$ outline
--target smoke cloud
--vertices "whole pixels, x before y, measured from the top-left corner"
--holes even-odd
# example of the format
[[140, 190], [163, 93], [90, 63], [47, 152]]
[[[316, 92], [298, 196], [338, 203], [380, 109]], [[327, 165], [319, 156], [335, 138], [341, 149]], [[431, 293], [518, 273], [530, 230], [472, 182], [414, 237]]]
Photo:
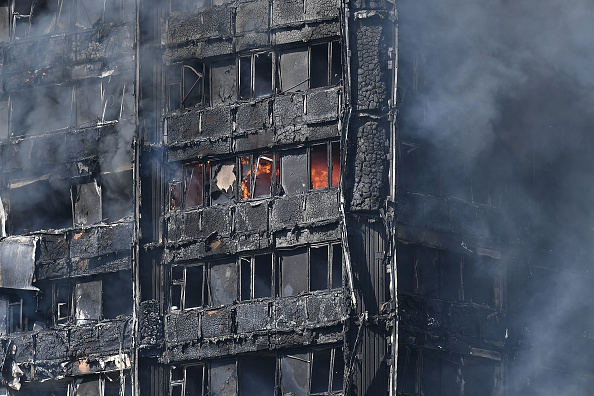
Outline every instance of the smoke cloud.
[[456, 0], [399, 0], [399, 123], [401, 140], [432, 145], [434, 168], [442, 168], [441, 179], [446, 193], [464, 188], [460, 169], [465, 168], [474, 185], [485, 184], [498, 198], [489, 203], [504, 216], [505, 222], [484, 224], [491, 236], [504, 235], [507, 242], [503, 256], [508, 269], [507, 322], [510, 330], [506, 346], [509, 368], [505, 378], [507, 395], [583, 395], [591, 393], [591, 361], [594, 334], [592, 261], [594, 257], [593, 239], [594, 163], [593, 159], [594, 93], [594, 2], [583, 0], [564, 2], [552, 0], [484, 1]]

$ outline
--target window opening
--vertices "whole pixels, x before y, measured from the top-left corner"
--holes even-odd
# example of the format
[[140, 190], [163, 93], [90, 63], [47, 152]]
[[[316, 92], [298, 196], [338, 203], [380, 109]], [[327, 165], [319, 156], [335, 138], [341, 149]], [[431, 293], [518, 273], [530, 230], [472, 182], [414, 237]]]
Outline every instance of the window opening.
[[[240, 165], [241, 180], [240, 187], [240, 199], [244, 200], [252, 198], [258, 198], [271, 196], [275, 186], [278, 185], [278, 179], [279, 173], [278, 166], [277, 153], [263, 153], [240, 157], [239, 161]], [[273, 179], [273, 175], [277, 176]]]
[[204, 366], [200, 365], [192, 365], [188, 366], [172, 366], [170, 372], [170, 395], [185, 396], [203, 396], [205, 393], [204, 370]]
[[236, 178], [237, 179], [235, 160], [228, 160], [214, 164], [211, 164], [210, 168], [211, 172], [210, 191], [210, 197], [212, 205], [225, 203], [234, 198]]
[[272, 254], [261, 255], [245, 257], [240, 257], [241, 287], [241, 300], [248, 300], [256, 298], [272, 297], [273, 285], [273, 263]]
[[238, 365], [239, 379], [239, 396], [251, 396], [255, 395], [262, 396], [275, 396], [275, 382], [276, 358], [273, 354], [272, 356], [259, 356], [255, 357], [251, 356], [239, 359]]
[[171, 270], [171, 295], [170, 306], [172, 311], [179, 309], [183, 310], [189, 308], [200, 307], [204, 305], [205, 285], [205, 276], [204, 265], [174, 265]]
[[334, 85], [340, 82], [342, 73], [341, 43], [337, 41], [333, 41], [292, 50], [280, 54], [279, 61], [280, 87], [283, 92], [292, 92], [303, 91], [312, 88], [316, 88]]
[[239, 58], [239, 95], [241, 99], [253, 99], [268, 96], [272, 94], [273, 84], [273, 73], [272, 52], [254, 54], [247, 56], [243, 56]]
[[192, 107], [204, 103], [204, 99], [206, 74], [205, 64], [195, 61], [180, 64], [175, 64], [169, 67], [167, 74], [167, 88], [168, 110], [171, 111], [179, 109]]
[[209, 270], [209, 282], [208, 287], [210, 298], [210, 304], [213, 306], [227, 305], [232, 303], [237, 300], [238, 292], [238, 271], [236, 261], [230, 262], [222, 262], [210, 265]]
[[78, 324], [100, 321], [102, 314], [102, 280], [88, 282], [77, 283], [74, 288], [75, 318]]
[[209, 184], [208, 178], [210, 167], [210, 162], [204, 163], [189, 163], [182, 165], [178, 165], [172, 172], [169, 185], [169, 209], [173, 210], [181, 208], [202, 207], [205, 203], [205, 193]]
[[310, 188], [313, 189], [324, 188], [328, 187], [328, 150], [327, 145], [324, 144], [320, 145], [316, 145], [311, 148], [310, 177]]

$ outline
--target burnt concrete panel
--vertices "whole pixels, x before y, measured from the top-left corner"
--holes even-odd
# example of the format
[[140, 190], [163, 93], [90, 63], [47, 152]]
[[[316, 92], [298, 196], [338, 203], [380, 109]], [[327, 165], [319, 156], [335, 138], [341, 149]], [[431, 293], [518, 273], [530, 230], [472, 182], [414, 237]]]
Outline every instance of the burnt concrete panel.
[[229, 309], [221, 309], [217, 310], [209, 310], [204, 312], [202, 318], [201, 322], [202, 336], [205, 338], [214, 338], [227, 336], [232, 334], [234, 325], [233, 322], [234, 311]]
[[285, 29], [274, 32], [272, 38], [273, 44], [278, 45], [296, 43], [301, 43], [307, 41], [322, 39], [339, 36], [341, 32], [339, 21], [329, 21], [329, 22], [310, 24], [294, 29]]
[[196, 111], [189, 110], [191, 111], [186, 111], [180, 114], [175, 114], [167, 118], [167, 140], [168, 144], [183, 142], [191, 140], [199, 135], [199, 113]]
[[70, 267], [71, 269], [70, 276], [79, 276], [113, 272], [131, 269], [131, 260], [129, 252], [123, 252], [119, 254], [110, 254], [105, 256], [90, 258], [72, 258]]
[[234, 228], [235, 232], [240, 234], [261, 233], [268, 231], [268, 205], [266, 201], [255, 203], [245, 203], [237, 204], [235, 208], [234, 221]]
[[271, 128], [267, 129], [258, 131], [247, 132], [243, 134], [236, 134], [234, 137], [233, 146], [235, 152], [242, 152], [265, 148], [269, 148], [275, 139], [275, 131]]
[[38, 245], [37, 258], [40, 261], [47, 261], [54, 260], [67, 257], [68, 251], [68, 246], [65, 234], [44, 234], [40, 236]]
[[302, 222], [304, 198], [302, 195], [297, 195], [293, 196], [288, 196], [274, 200], [272, 205], [270, 217], [270, 229], [274, 231], [287, 228], [289, 229]]
[[269, 33], [265, 32], [248, 32], [240, 36], [234, 38], [234, 43], [236, 51], [241, 51], [249, 49], [253, 49], [270, 45], [270, 38]]
[[351, 210], [379, 210], [382, 206], [384, 197], [386, 196], [388, 180], [387, 174], [388, 170], [387, 151], [386, 145], [388, 134], [388, 128], [382, 123], [374, 121], [368, 121], [360, 124], [350, 132], [356, 134], [352, 140], [357, 142], [356, 150], [350, 150], [347, 164], [354, 164], [354, 169], [352, 169], [354, 180], [351, 202]]
[[196, 40], [228, 37], [232, 35], [232, 13], [230, 8], [226, 7], [214, 7], [197, 14], [189, 14], [176, 13], [169, 17], [167, 21], [167, 28], [164, 34], [163, 41], [166, 45], [178, 44], [189, 41]]
[[276, 129], [276, 137], [277, 144], [288, 144], [298, 142], [306, 142], [312, 140], [318, 140], [330, 138], [335, 138], [341, 135], [337, 123], [331, 123], [303, 125], [294, 125]]
[[257, 302], [244, 305], [237, 306], [236, 310], [237, 314], [236, 318], [237, 322], [237, 333], [247, 333], [267, 330], [270, 328], [269, 307], [269, 302]]
[[35, 350], [34, 333], [25, 333], [17, 334], [19, 333], [12, 335], [11, 334], [10, 339], [15, 347], [16, 345], [16, 352], [15, 359], [18, 363], [29, 362], [34, 362], [34, 356]]
[[272, 27], [276, 27], [286, 25], [291, 25], [298, 24], [304, 21], [304, 0], [274, 0], [272, 3]]
[[274, 301], [274, 323], [277, 330], [293, 330], [304, 327], [306, 320], [306, 313], [305, 300], [301, 298], [281, 298]]
[[337, 88], [334, 89], [326, 90], [317, 90], [308, 92], [306, 96], [306, 113], [303, 117], [304, 122], [308, 123], [312, 123], [336, 120], [338, 116], [338, 99], [340, 90]]
[[193, 142], [190, 144], [177, 147], [174, 147], [167, 152], [168, 161], [172, 162], [175, 161], [183, 161], [197, 159], [210, 155], [219, 155], [231, 152], [231, 137], [225, 137], [215, 140], [201, 140]]
[[303, 122], [304, 100], [304, 95], [300, 93], [289, 95], [281, 95], [277, 96], [274, 102], [273, 115], [274, 113], [274, 124], [278, 127], [290, 126], [301, 123]]
[[229, 208], [224, 205], [210, 207], [203, 210], [201, 235], [205, 237], [212, 235], [215, 233], [219, 236], [226, 236], [230, 234], [231, 230], [231, 216], [229, 210]]
[[217, 138], [231, 133], [232, 123], [230, 109], [227, 107], [215, 107], [205, 109], [202, 115], [202, 136], [212, 138]]
[[239, 34], [250, 31], [266, 31], [269, 26], [269, 1], [255, 1], [257, 2], [242, 3], [238, 4], [236, 11], [235, 30], [236, 34]]
[[320, 242], [338, 240], [341, 236], [341, 232], [337, 222], [328, 225], [305, 228], [300, 228], [297, 230], [286, 230], [275, 232], [275, 246], [280, 247], [286, 247], [311, 243], [316, 243]]
[[320, 295], [315, 294], [307, 297], [306, 303], [307, 307], [307, 326], [312, 327], [316, 327], [321, 323], [327, 324], [339, 322], [348, 318], [345, 308], [343, 293], [335, 293], [330, 295], [326, 294]]
[[70, 239], [70, 257], [88, 258], [111, 253], [121, 251], [129, 251], [132, 243], [132, 223], [120, 223], [115, 225], [101, 226], [72, 232]]
[[49, 360], [64, 359], [67, 357], [68, 347], [68, 333], [64, 330], [55, 330], [51, 331], [42, 331], [37, 334], [36, 337], [35, 356], [36, 360]]
[[199, 324], [199, 311], [195, 310], [188, 310], [190, 311], [174, 312], [166, 316], [165, 336], [168, 343], [176, 343], [195, 340], [199, 338], [200, 325]]
[[116, 352], [120, 350], [128, 350], [131, 346], [131, 341], [132, 323], [130, 319], [126, 320], [120, 320], [100, 323], [97, 327], [97, 333], [99, 341], [99, 348], [98, 352], [104, 353], [109, 352]]
[[338, 191], [332, 190], [322, 192], [316, 192], [306, 195], [305, 209], [303, 213], [304, 221], [315, 223], [320, 223], [337, 220], [339, 216], [338, 195]]
[[264, 129], [270, 126], [270, 120], [269, 101], [265, 100], [254, 103], [250, 103], [240, 104], [237, 110], [236, 118], [237, 128], [239, 132], [254, 130]]
[[166, 62], [173, 62], [185, 60], [193, 58], [200, 59], [223, 55], [227, 55], [234, 52], [233, 44], [232, 40], [228, 39], [225, 40], [221, 39], [219, 40], [214, 40], [194, 42], [186, 46], [171, 48], [167, 48], [163, 57]]
[[333, 0], [329, 1], [325, 0], [305, 0], [305, 18], [308, 20], [319, 20], [337, 18], [339, 17], [340, 4], [338, 0]]
[[389, 96], [388, 90], [389, 84], [389, 75], [385, 66], [389, 61], [386, 41], [390, 39], [383, 36], [388, 32], [384, 19], [377, 17], [370, 17], [356, 20], [352, 25], [356, 39], [353, 51], [353, 84], [356, 88], [354, 95], [354, 101], [358, 110], [379, 110], [387, 108]]

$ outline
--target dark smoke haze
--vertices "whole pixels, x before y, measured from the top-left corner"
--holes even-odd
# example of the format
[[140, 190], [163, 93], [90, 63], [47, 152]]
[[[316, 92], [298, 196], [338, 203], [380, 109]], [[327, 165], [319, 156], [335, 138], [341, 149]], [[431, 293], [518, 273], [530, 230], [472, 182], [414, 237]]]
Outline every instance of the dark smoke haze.
[[502, 251], [508, 273], [507, 320], [509, 332], [506, 348], [510, 364], [504, 379], [508, 395], [592, 395], [591, 370], [594, 332], [592, 263], [594, 256], [594, 155], [594, 2], [587, 0], [565, 1], [542, 0], [490, 1], [451, 0], [398, 0], [397, 6], [399, 17], [399, 120], [401, 140], [429, 144], [435, 147], [433, 161], [445, 171], [440, 174], [444, 191], [458, 191], [464, 182], [459, 175], [464, 173], [498, 191], [490, 205], [504, 213], [504, 224], [484, 224], [493, 238], [503, 235], [506, 242]]

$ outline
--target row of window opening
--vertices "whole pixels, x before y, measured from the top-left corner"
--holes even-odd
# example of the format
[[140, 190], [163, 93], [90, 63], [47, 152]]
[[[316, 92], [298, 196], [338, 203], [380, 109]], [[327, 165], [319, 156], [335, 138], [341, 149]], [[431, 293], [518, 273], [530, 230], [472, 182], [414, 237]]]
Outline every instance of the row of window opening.
[[278, 152], [260, 152], [243, 155], [233, 159], [218, 161], [195, 162], [175, 165], [170, 174], [169, 185], [169, 209], [202, 207], [226, 203], [233, 199], [244, 200], [289, 194], [296, 194], [312, 190], [338, 186], [340, 171], [340, 142], [327, 142], [311, 146]]
[[172, 366], [170, 370], [170, 380], [169, 395], [174, 396], [203, 396], [207, 395], [216, 396], [247, 395], [272, 396], [278, 394], [275, 390], [280, 389], [280, 394], [298, 396], [339, 394], [343, 390], [345, 362], [342, 349], [338, 347], [331, 348], [319, 348], [307, 350], [298, 350], [276, 354], [271, 353], [254, 356], [239, 357], [238, 359], [218, 361], [202, 364]]
[[278, 296], [283, 297], [295, 295], [310, 291], [333, 289], [342, 287], [342, 252], [340, 244], [334, 243], [279, 251], [272, 253], [240, 256], [236, 261], [226, 262], [196, 263], [171, 266], [170, 311], [207, 306], [218, 306], [231, 304], [236, 301], [241, 301]]
[[207, 64], [197, 60], [193, 60], [172, 64], [165, 70], [167, 109], [169, 111], [201, 105], [214, 105], [234, 102], [238, 100], [249, 100], [269, 96], [276, 92], [296, 92], [339, 84], [342, 75], [341, 44], [337, 41], [310, 45], [277, 53], [269, 51], [243, 55], [235, 59]]

